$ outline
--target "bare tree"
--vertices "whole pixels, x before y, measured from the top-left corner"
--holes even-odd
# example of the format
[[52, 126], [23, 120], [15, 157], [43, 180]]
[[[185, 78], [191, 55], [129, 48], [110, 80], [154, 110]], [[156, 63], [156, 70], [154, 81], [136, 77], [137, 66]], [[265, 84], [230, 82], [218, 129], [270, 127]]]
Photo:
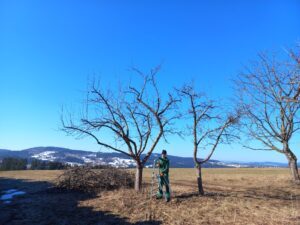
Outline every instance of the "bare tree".
[[[168, 93], [168, 98], [164, 101], [160, 94], [159, 90], [156, 83], [155, 77], [160, 67], [151, 70], [150, 75], [145, 75], [140, 71], [135, 68], [132, 69], [139, 74], [143, 79], [143, 83], [140, 88], [131, 86], [124, 90], [120, 90], [117, 96], [110, 90], [105, 91], [94, 84], [92, 85], [85, 108], [85, 112], [76, 120], [71, 116], [67, 117], [64, 115], [61, 120], [64, 131], [71, 135], [74, 135], [79, 137], [88, 136], [94, 139], [97, 144], [115, 152], [121, 153], [133, 159], [136, 164], [136, 169], [135, 190], [140, 192], [142, 185], [142, 179], [143, 169], [145, 165], [161, 138], [165, 136], [168, 132], [172, 131], [171, 126], [172, 120], [178, 117], [173, 112], [173, 110], [178, 100], [174, 99], [172, 95]], [[108, 134], [115, 139], [113, 143], [102, 135]]]
[[294, 135], [300, 128], [300, 104], [296, 101], [286, 101], [286, 99], [292, 99], [297, 98], [299, 91], [300, 77], [299, 68], [293, 59], [279, 59], [274, 56], [269, 56], [266, 54], [259, 54], [259, 60], [253, 63], [252, 68], [247, 68], [245, 73], [240, 74], [236, 82], [236, 87], [238, 91], [238, 95], [240, 100], [239, 104], [243, 110], [244, 117], [243, 130], [251, 140], [256, 140], [260, 143], [262, 147], [255, 146], [247, 144], [245, 147], [255, 150], [262, 150], [275, 151], [285, 155], [288, 161], [293, 180], [300, 181], [297, 165], [297, 157], [293, 152], [290, 144]]
[[[207, 162], [211, 158], [215, 151], [218, 145], [226, 140], [227, 141], [233, 137], [233, 135], [229, 135], [228, 128], [232, 126], [239, 118], [236, 116], [226, 116], [224, 121], [224, 115], [221, 115], [218, 111], [220, 110], [213, 101], [208, 100], [204, 95], [195, 92], [194, 87], [190, 85], [185, 85], [180, 91], [182, 97], [187, 101], [186, 103], [188, 106], [188, 117], [193, 120], [188, 129], [192, 130], [193, 142], [193, 155], [194, 161], [197, 171], [197, 175], [198, 191], [200, 195], [204, 195], [204, 191], [202, 181], [202, 165]], [[209, 150], [208, 156], [201, 158], [203, 159], [198, 158], [198, 153], [200, 149]]]

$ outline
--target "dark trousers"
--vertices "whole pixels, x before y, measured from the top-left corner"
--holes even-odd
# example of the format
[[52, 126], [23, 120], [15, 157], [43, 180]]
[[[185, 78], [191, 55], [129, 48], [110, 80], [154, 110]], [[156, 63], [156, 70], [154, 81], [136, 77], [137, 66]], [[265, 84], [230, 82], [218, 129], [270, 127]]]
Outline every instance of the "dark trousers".
[[169, 179], [168, 175], [163, 175], [165, 176], [160, 176], [159, 179], [159, 188], [158, 192], [157, 197], [160, 197], [160, 199], [163, 195], [163, 188], [165, 185], [166, 193], [165, 191], [165, 196], [167, 199], [170, 198], [170, 192], [169, 183]]

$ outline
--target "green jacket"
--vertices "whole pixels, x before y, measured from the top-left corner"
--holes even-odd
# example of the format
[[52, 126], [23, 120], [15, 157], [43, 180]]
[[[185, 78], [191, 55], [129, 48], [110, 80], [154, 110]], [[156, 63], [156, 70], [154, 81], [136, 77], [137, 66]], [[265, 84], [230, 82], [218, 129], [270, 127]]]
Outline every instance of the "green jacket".
[[167, 157], [165, 158], [160, 157], [157, 162], [157, 163], [159, 167], [159, 173], [163, 173], [164, 175], [168, 175], [169, 171], [169, 159]]

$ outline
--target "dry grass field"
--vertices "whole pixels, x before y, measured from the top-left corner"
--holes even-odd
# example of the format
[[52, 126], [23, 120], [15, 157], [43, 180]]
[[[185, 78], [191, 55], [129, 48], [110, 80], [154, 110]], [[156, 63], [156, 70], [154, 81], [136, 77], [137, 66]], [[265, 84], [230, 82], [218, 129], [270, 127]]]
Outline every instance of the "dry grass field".
[[204, 185], [206, 195], [202, 197], [197, 196], [196, 192], [195, 171], [191, 169], [171, 169], [170, 175], [172, 191], [172, 199], [170, 203], [149, 198], [151, 170], [145, 170], [144, 175], [146, 184], [142, 193], [137, 194], [132, 190], [126, 190], [110, 191], [93, 196], [79, 193], [61, 192], [52, 187], [52, 183], [60, 171], [32, 171], [0, 172], [0, 191], [13, 188], [25, 191], [27, 194], [17, 197], [9, 204], [0, 203], [0, 224], [14, 225], [18, 224], [33, 225], [53, 224], [66, 225], [72, 224], [76, 225], [113, 224], [203, 224], [241, 224], [245, 225], [258, 224], [265, 224], [300, 225], [300, 188], [289, 181], [289, 169], [207, 169], [203, 171]]

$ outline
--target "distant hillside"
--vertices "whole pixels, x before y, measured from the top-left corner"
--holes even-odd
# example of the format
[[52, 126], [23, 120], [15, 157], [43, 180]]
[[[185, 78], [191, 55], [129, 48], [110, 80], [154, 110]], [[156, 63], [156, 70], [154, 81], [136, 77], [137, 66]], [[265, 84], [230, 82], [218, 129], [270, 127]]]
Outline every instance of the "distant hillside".
[[[86, 164], [99, 165], [110, 165], [116, 167], [134, 167], [136, 162], [127, 156], [120, 153], [116, 153], [94, 152], [90, 151], [74, 150], [65, 148], [53, 147], [35, 147], [27, 149], [18, 151], [7, 150], [5, 149], [0, 149], [0, 159], [7, 157], [14, 157], [25, 158], [29, 160], [36, 159], [50, 161], [55, 161], [65, 163], [71, 165], [82, 165]], [[228, 162], [215, 160], [211, 160], [204, 164], [204, 168], [236, 168], [245, 167], [243, 168], [252, 167], [287, 167], [287, 164], [283, 163], [265, 162], [251, 162], [247, 163], [237, 162]], [[178, 168], [193, 168], [194, 166], [193, 157], [182, 157], [169, 155], [168, 157], [171, 163], [171, 167]], [[154, 160], [160, 156], [159, 154], [152, 154], [145, 167], [152, 167]]]

